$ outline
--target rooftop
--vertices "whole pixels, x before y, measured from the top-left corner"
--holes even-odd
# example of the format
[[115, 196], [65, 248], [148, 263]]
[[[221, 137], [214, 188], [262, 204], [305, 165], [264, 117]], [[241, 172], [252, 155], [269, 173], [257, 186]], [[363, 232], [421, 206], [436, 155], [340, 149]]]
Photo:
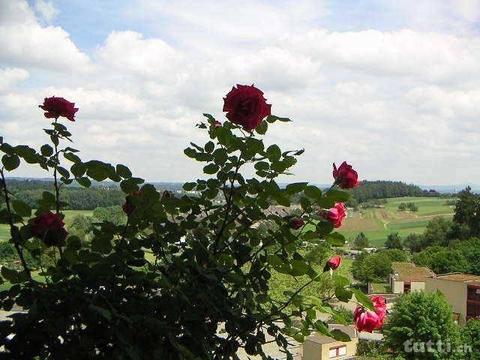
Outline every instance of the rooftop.
[[395, 279], [399, 281], [404, 281], [408, 282], [417, 281], [425, 281], [427, 277], [432, 277], [435, 275], [434, 272], [426, 267], [418, 267], [414, 264], [409, 262], [392, 262], [392, 268]]
[[480, 283], [480, 276], [478, 275], [469, 274], [461, 273], [449, 273], [447, 274], [439, 275], [433, 276], [433, 277], [438, 279], [452, 281], [468, 283], [475, 282]]

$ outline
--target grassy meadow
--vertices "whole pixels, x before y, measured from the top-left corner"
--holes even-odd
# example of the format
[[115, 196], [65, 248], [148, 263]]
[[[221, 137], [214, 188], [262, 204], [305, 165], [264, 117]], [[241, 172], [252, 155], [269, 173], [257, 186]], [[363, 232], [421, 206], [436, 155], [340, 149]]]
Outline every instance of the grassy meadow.
[[[422, 233], [428, 223], [433, 217], [440, 216], [450, 218], [453, 216], [454, 206], [446, 204], [449, 199], [442, 198], [420, 197], [404, 197], [402, 198], [391, 198], [387, 199], [387, 203], [381, 208], [375, 208], [363, 209], [355, 212], [351, 211], [343, 226], [339, 230], [347, 239], [350, 243], [354, 239], [359, 232], [363, 232], [369, 240], [370, 246], [377, 247], [382, 247], [390, 233], [398, 232], [400, 236], [404, 237], [411, 233]], [[418, 212], [403, 211], [399, 211], [398, 206], [402, 203], [414, 202], [418, 208]]]

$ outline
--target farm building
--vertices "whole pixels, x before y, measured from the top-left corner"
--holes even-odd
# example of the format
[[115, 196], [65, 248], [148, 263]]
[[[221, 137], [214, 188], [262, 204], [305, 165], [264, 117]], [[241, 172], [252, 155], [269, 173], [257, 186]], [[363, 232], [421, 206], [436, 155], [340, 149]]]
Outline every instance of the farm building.
[[408, 293], [411, 291], [418, 291], [425, 290], [425, 286], [427, 279], [435, 275], [431, 270], [425, 267], [419, 267], [412, 263], [406, 262], [392, 262], [392, 274], [390, 274], [390, 284], [392, 293], [397, 294]]
[[452, 273], [448, 274], [433, 276], [427, 279], [425, 290], [428, 292], [440, 291], [444, 295], [451, 306], [454, 313], [454, 316], [460, 325], [464, 325], [468, 319], [480, 316], [480, 276], [476, 275], [460, 273]]
[[302, 360], [315, 360], [338, 359], [354, 359], [356, 353], [358, 341], [358, 335], [356, 330], [353, 326], [337, 325], [331, 325], [329, 325], [329, 330], [337, 329], [343, 332], [349, 336], [351, 340], [347, 342], [338, 341], [330, 337], [324, 335], [316, 334], [309, 336], [305, 341], [303, 345], [303, 355]]

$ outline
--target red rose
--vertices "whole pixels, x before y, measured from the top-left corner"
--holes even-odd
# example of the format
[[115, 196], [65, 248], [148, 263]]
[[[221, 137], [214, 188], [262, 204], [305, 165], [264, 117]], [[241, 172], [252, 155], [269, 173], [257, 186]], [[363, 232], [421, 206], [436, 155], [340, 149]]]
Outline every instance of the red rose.
[[304, 221], [300, 218], [292, 218], [290, 221], [290, 227], [295, 230], [297, 230], [304, 226]]
[[331, 257], [327, 262], [325, 266], [324, 271], [330, 270], [335, 270], [341, 265], [342, 259], [340, 256], [336, 255], [336, 256]]
[[78, 111], [78, 108], [74, 108], [75, 104], [70, 102], [63, 98], [59, 97], [51, 97], [46, 99], [45, 97], [43, 105], [38, 106], [44, 110], [45, 110], [45, 114], [44, 114], [46, 118], [57, 118], [61, 116], [66, 118], [71, 121], [75, 121], [74, 117], [76, 112]]
[[333, 208], [330, 209], [326, 211], [322, 214], [322, 216], [333, 224], [335, 228], [337, 228], [341, 226], [343, 221], [347, 214], [346, 209], [344, 203], [336, 203]]
[[49, 211], [39, 215], [31, 220], [31, 228], [33, 235], [43, 240], [46, 245], [51, 246], [59, 246], [63, 245], [66, 238], [68, 234], [64, 227], [65, 225], [61, 216], [58, 214]]
[[344, 161], [337, 170], [337, 168], [334, 162], [333, 166], [333, 176], [337, 184], [342, 188], [346, 189], [353, 188], [358, 186], [358, 173], [353, 169], [351, 165], [348, 164]]
[[122, 207], [123, 210], [126, 215], [129, 216], [132, 214], [135, 209], [134, 201], [133, 198], [138, 198], [141, 194], [141, 192], [140, 191], [136, 191], [131, 194], [127, 195], [125, 199], [125, 202]]
[[237, 85], [237, 89], [234, 86], [224, 99], [224, 104], [223, 111], [227, 112], [226, 116], [231, 122], [241, 126], [247, 131], [252, 131], [257, 127], [266, 116], [271, 115], [271, 105], [266, 103], [266, 100], [263, 96], [263, 92], [252, 85]]

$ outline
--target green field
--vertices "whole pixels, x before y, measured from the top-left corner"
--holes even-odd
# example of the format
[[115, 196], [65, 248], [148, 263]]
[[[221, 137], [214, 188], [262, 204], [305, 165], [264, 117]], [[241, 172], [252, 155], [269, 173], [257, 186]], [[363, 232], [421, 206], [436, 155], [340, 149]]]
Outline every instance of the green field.
[[[422, 233], [430, 220], [436, 216], [440, 216], [450, 218], [453, 216], [454, 206], [446, 204], [449, 199], [443, 198], [417, 197], [406, 197], [402, 198], [392, 198], [388, 199], [384, 207], [364, 209], [355, 212], [350, 211], [348, 217], [339, 231], [341, 233], [346, 236], [347, 241], [351, 242], [359, 232], [363, 232], [367, 237], [372, 247], [381, 247], [390, 233], [398, 232], [400, 236], [404, 237], [412, 233]], [[418, 207], [418, 212], [402, 211], [398, 211], [398, 205], [402, 203], [414, 202]]]
[[[67, 228], [69, 224], [73, 218], [77, 215], [91, 216], [93, 212], [94, 211], [86, 210], [66, 210], [62, 212], [65, 214], [65, 222], [67, 226]], [[4, 224], [0, 224], [0, 241], [5, 241], [9, 239], [9, 229], [8, 225]]]

